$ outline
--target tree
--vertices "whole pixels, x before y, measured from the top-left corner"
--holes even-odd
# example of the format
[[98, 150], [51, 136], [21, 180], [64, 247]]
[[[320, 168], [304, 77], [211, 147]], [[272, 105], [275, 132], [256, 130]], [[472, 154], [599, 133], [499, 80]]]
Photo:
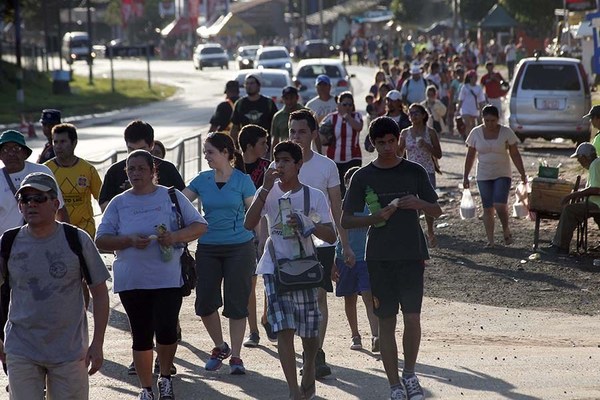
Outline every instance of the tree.
[[528, 27], [533, 27], [539, 33], [546, 33], [551, 32], [554, 24], [554, 9], [563, 8], [563, 0], [502, 0], [500, 2], [517, 21]]
[[460, 0], [460, 14], [464, 20], [472, 23], [476, 23], [486, 16], [489, 11], [497, 2], [497, 0]]

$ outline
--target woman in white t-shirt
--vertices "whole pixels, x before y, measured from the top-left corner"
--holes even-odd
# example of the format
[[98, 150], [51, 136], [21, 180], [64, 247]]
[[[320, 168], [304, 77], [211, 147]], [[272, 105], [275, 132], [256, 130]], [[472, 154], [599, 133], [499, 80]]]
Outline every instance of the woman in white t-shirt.
[[508, 195], [511, 185], [511, 179], [512, 173], [510, 163], [511, 158], [518, 171], [522, 182], [526, 183], [527, 179], [521, 156], [517, 147], [519, 140], [513, 131], [509, 127], [498, 124], [499, 112], [495, 106], [487, 105], [482, 109], [483, 124], [476, 127], [472, 130], [466, 140], [468, 147], [465, 162], [463, 184], [464, 188], [469, 188], [469, 175], [476, 157], [478, 162], [476, 175], [477, 183], [481, 198], [483, 209], [483, 220], [488, 242], [487, 247], [492, 247], [494, 243], [494, 211], [498, 214], [503, 230], [504, 243], [509, 246], [512, 242], [512, 237], [508, 222], [508, 209], [507, 205]]
[[485, 95], [481, 86], [477, 84], [477, 72], [474, 70], [469, 70], [465, 76], [464, 83], [460, 90], [458, 98], [458, 104], [457, 108], [465, 125], [465, 132], [470, 132], [476, 124], [480, 117], [480, 111], [486, 103]]

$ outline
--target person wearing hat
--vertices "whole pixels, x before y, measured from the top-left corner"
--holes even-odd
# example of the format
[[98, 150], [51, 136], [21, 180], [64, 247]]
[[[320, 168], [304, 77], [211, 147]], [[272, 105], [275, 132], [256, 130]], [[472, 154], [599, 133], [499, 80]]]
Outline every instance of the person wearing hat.
[[[306, 107], [315, 113], [319, 125], [328, 114], [338, 111], [337, 110], [337, 103], [335, 97], [331, 95], [331, 79], [326, 75], [323, 74], [318, 76], [315, 81], [315, 86], [317, 95], [306, 103]], [[322, 152], [322, 146], [320, 136], [316, 135], [313, 144], [316, 151], [321, 154]]]
[[305, 108], [304, 106], [298, 103], [299, 99], [299, 96], [297, 88], [292, 86], [287, 86], [282, 91], [282, 99], [285, 106], [275, 114], [273, 118], [271, 127], [272, 145], [273, 147], [281, 141], [288, 140], [289, 136], [288, 120], [291, 112]]
[[[271, 98], [265, 96], [260, 93], [261, 84], [259, 75], [250, 73], [245, 78], [244, 84], [246, 95], [242, 97], [235, 103], [231, 121], [232, 125], [230, 133], [235, 145], [239, 147], [238, 138], [239, 133], [242, 127], [249, 124], [254, 124], [260, 126], [270, 132], [272, 121], [275, 114], [278, 110], [277, 106]], [[269, 138], [269, 146], [270, 144], [270, 136]]]
[[596, 148], [596, 154], [600, 154], [600, 105], [594, 105], [587, 114], [582, 117], [584, 119], [589, 118], [591, 124], [597, 131], [594, 136], [591, 143]]
[[387, 93], [386, 98], [386, 111], [385, 115], [393, 119], [399, 126], [401, 130], [409, 127], [411, 123], [408, 116], [404, 111], [401, 93], [397, 90], [392, 90]]
[[235, 80], [231, 80], [226, 83], [224, 92], [226, 96], [226, 99], [218, 105], [210, 120], [210, 125], [209, 132], [222, 131], [229, 131], [231, 128], [231, 119], [235, 102], [239, 99], [240, 92], [239, 83]]
[[[79, 256], [72, 251], [66, 236], [66, 226], [55, 219], [60, 203], [58, 199], [59, 189], [55, 180], [49, 173], [35, 172], [24, 177], [15, 197], [26, 224], [18, 228], [7, 260], [0, 260], [4, 268], [0, 278], [0, 284], [10, 283], [10, 303], [7, 323], [6, 336], [0, 343], [0, 359], [7, 364], [10, 398], [15, 400], [24, 399], [43, 399], [45, 387], [49, 399], [87, 399], [89, 395], [89, 377], [100, 369], [103, 363], [103, 346], [109, 311], [109, 298], [106, 282], [110, 275], [96, 247], [87, 233], [75, 227], [85, 265], [80, 265]], [[93, 336], [90, 344], [81, 280], [84, 267], [87, 272], [85, 279], [93, 298]], [[11, 235], [6, 231], [1, 240]]]
[[52, 128], [57, 125], [61, 123], [61, 111], [54, 109], [44, 109], [41, 116], [40, 121], [43, 129], [43, 133], [47, 140], [46, 144], [45, 144], [43, 149], [38, 158], [37, 163], [42, 164], [51, 159], [55, 157], [52, 142]]
[[[5, 166], [1, 168], [0, 179], [0, 233], [23, 224], [23, 217], [19, 212], [17, 201], [14, 197], [24, 178], [31, 173], [36, 172], [43, 172], [53, 176], [51, 170], [46, 166], [30, 162], [25, 160], [32, 154], [32, 149], [26, 145], [25, 138], [20, 132], [13, 130], [8, 130], [0, 133], [0, 160]], [[60, 190], [58, 190], [58, 196], [60, 207], [57, 213], [57, 219], [64, 222], [69, 222], [68, 216]]]
[[[559, 222], [551, 245], [544, 250], [547, 252], [558, 254], [569, 254], [571, 239], [576, 228], [586, 217], [588, 211], [596, 211], [600, 210], [600, 160], [597, 156], [597, 152], [594, 146], [590, 142], [580, 143], [575, 152], [570, 157], [575, 158], [583, 168], [588, 170], [589, 174], [586, 188], [580, 191], [576, 191], [564, 197], [562, 201], [563, 207], [560, 216]], [[585, 199], [589, 196], [589, 201], [582, 201], [570, 203], [572, 200]]]
[[414, 103], [420, 103], [426, 99], [426, 90], [427, 84], [425, 80], [421, 75], [422, 73], [421, 68], [418, 64], [413, 64], [410, 69], [411, 78], [404, 81], [400, 90], [404, 103], [408, 106]]

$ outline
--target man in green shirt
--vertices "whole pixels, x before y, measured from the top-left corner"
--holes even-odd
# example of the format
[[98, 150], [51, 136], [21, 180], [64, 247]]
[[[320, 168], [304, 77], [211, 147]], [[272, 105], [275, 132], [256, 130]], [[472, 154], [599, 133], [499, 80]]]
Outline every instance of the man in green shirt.
[[589, 118], [592, 125], [597, 131], [592, 139], [592, 143], [596, 150], [596, 154], [600, 154], [600, 105], [594, 105], [590, 110], [588, 114], [585, 115], [581, 118]]
[[298, 90], [292, 86], [286, 86], [282, 92], [282, 99], [285, 106], [274, 115], [270, 132], [273, 140], [272, 144], [272, 148], [274, 148], [276, 144], [282, 141], [288, 140], [289, 136], [288, 120], [291, 113], [297, 110], [304, 109], [305, 107], [298, 103], [299, 99]]

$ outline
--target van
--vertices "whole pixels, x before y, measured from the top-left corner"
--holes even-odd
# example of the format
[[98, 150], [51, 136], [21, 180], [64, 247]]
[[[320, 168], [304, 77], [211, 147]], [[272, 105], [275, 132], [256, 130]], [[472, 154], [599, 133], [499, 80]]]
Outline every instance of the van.
[[89, 62], [96, 56], [93, 50], [90, 54], [90, 40], [87, 32], [68, 32], [63, 36], [62, 45], [62, 54], [68, 64], [72, 64], [74, 61], [81, 60], [85, 60]]
[[577, 144], [590, 140], [589, 122], [581, 118], [589, 111], [591, 104], [591, 96], [587, 78], [581, 61], [573, 58], [551, 57], [531, 57], [522, 59], [517, 66], [511, 86], [505, 98], [505, 115], [509, 126], [523, 142], [527, 138], [543, 138], [547, 140], [558, 138], [570, 139]]

